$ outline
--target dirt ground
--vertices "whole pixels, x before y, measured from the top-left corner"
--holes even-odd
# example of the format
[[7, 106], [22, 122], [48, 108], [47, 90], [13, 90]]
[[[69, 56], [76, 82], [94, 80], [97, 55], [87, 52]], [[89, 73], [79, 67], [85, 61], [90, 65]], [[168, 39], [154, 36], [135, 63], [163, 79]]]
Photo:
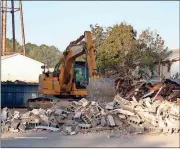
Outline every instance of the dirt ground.
[[14, 134], [10, 133], [6, 134], [2, 134], [1, 139], [1, 147], [180, 147], [180, 143], [179, 142], [180, 138], [180, 134], [170, 134], [164, 135], [166, 134], [154, 135], [145, 135], [141, 134], [133, 135], [121, 135], [116, 137], [109, 133], [102, 133], [92, 134], [94, 133], [86, 134], [80, 134], [72, 136], [67, 136], [63, 135], [59, 132], [54, 132], [40, 131], [38, 132], [18, 133]]

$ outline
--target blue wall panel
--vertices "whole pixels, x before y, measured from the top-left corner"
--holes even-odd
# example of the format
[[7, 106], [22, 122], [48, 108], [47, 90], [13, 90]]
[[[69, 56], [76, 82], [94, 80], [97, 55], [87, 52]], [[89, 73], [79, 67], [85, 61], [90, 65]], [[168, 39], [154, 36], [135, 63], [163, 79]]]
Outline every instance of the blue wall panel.
[[2, 83], [1, 86], [1, 107], [25, 107], [27, 100], [31, 98], [35, 98], [39, 97], [38, 90], [38, 84], [16, 84]]

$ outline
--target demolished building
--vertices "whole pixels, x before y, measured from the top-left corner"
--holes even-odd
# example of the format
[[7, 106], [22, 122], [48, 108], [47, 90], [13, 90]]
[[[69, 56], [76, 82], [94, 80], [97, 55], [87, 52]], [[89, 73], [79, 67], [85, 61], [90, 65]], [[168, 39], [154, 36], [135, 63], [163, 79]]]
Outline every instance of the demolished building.
[[16, 111], [13, 114], [6, 108], [3, 109], [1, 117], [2, 117], [1, 124], [3, 133], [4, 131], [18, 132], [19, 131], [24, 132], [31, 129], [46, 129], [46, 130], [63, 132], [65, 134], [73, 135], [81, 133], [104, 131], [112, 130], [121, 133], [123, 132], [128, 133], [178, 133], [180, 129], [180, 124], [179, 126], [180, 118], [180, 86], [178, 83], [171, 81], [167, 80], [161, 83], [151, 84], [146, 82], [133, 86], [135, 85], [130, 84], [124, 88], [122, 85], [117, 87], [118, 89], [115, 96], [113, 100], [103, 105], [98, 102], [98, 100], [94, 101], [91, 101], [84, 98], [79, 101], [72, 101], [68, 106], [64, 107], [57, 107], [55, 103], [52, 107], [47, 109], [34, 109], [23, 114]]

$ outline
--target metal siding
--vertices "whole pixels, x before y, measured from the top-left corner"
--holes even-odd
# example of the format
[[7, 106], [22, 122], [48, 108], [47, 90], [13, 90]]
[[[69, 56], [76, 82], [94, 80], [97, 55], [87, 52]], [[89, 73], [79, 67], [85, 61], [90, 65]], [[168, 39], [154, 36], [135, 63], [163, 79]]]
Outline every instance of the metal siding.
[[23, 92], [21, 93], [15, 93], [15, 101], [14, 106], [23, 106], [24, 102], [23, 100], [24, 98], [23, 99], [24, 95]]
[[1, 106], [4, 107], [25, 107], [27, 100], [31, 98], [35, 98], [39, 97], [38, 90], [38, 85], [36, 84], [14, 84], [2, 83], [1, 86]]
[[6, 92], [7, 96], [6, 95], [7, 98], [3, 100], [5, 100], [5, 104], [6, 106], [11, 105], [9, 106], [14, 106], [14, 96], [13, 92]]
[[[6, 95], [8, 95], [4, 92], [2, 92], [1, 95], [1, 105], [6, 105], [5, 101], [7, 101], [3, 99], [7, 99]], [[2, 87], [1, 88], [2, 90]]]

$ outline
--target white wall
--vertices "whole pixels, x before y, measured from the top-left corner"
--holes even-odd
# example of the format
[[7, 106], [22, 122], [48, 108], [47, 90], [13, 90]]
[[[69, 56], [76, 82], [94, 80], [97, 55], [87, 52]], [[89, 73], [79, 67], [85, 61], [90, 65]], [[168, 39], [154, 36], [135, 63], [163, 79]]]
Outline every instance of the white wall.
[[32, 59], [29, 58], [22, 55], [16, 55], [9, 58], [3, 59], [1, 59], [1, 81], [8, 81], [6, 80], [13, 81], [18, 80], [27, 82], [31, 82], [38, 83], [39, 76], [42, 72], [41, 65], [42, 67], [43, 63], [41, 63]]
[[171, 77], [172, 76], [178, 72], [179, 74], [180, 72], [180, 61], [176, 61], [178, 62], [174, 62], [171, 66], [171, 70], [170, 68]]

